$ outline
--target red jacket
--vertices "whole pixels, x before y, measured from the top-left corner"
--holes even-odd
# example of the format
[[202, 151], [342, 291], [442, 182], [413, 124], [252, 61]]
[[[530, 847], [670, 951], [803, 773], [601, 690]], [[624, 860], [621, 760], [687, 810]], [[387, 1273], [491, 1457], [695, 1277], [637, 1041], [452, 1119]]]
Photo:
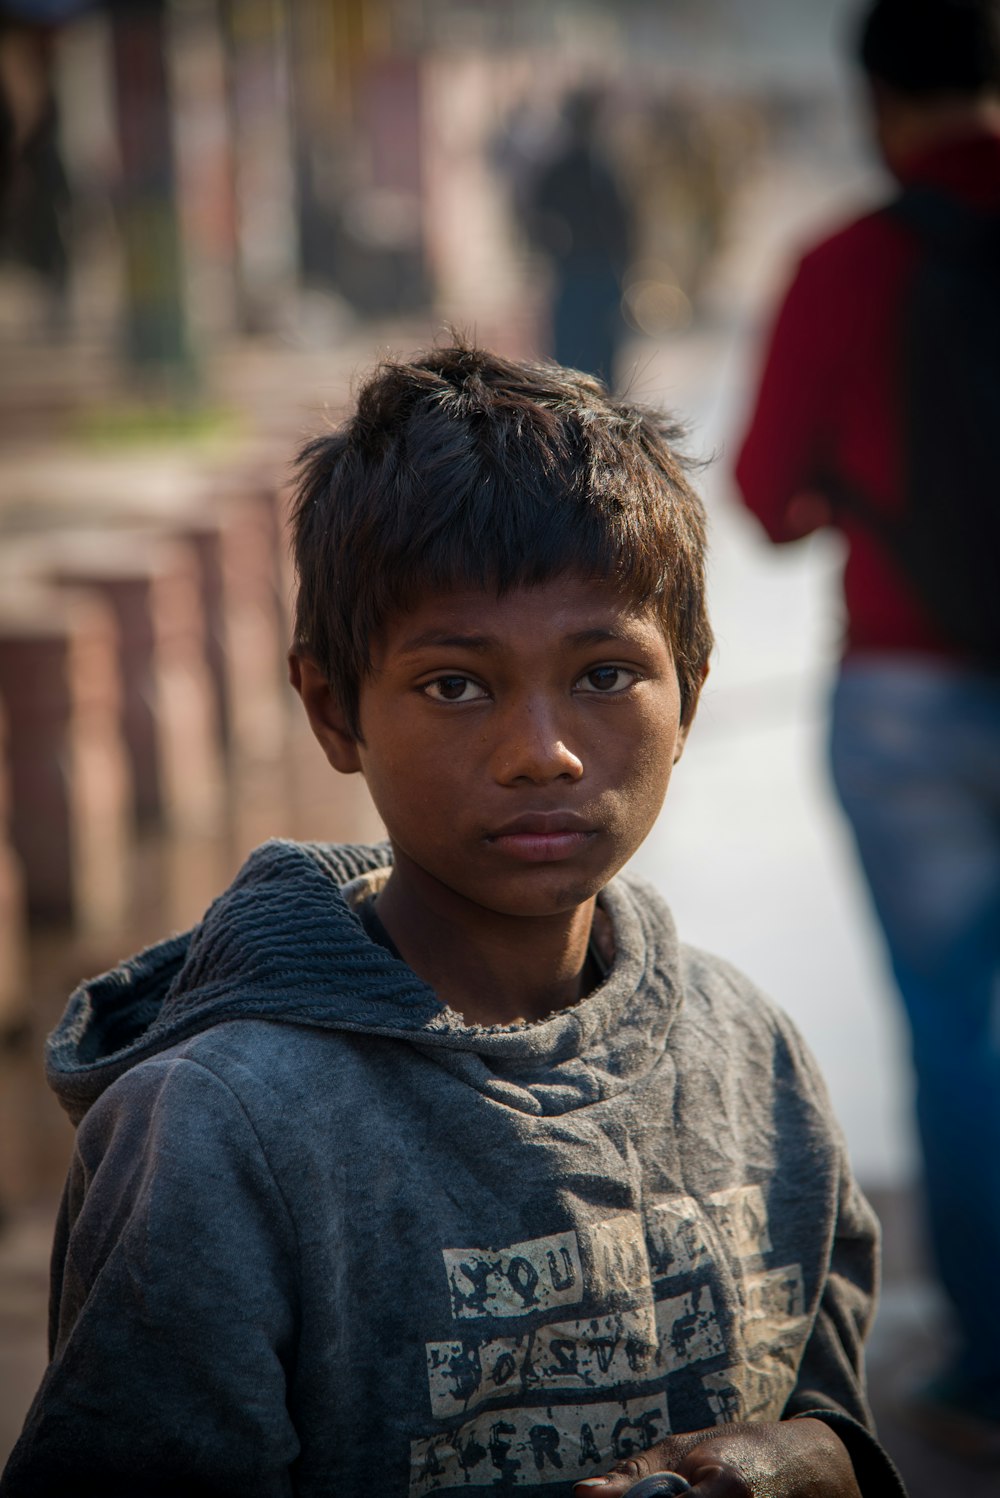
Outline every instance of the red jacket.
[[[904, 508], [898, 340], [904, 296], [921, 252], [912, 232], [882, 209], [857, 220], [807, 253], [798, 267], [774, 326], [753, 416], [735, 470], [744, 501], [776, 543], [794, 540], [823, 521], [794, 503], [797, 497], [818, 492], [821, 471], [833, 469], [889, 513], [899, 514]], [[884, 546], [857, 520], [838, 515], [836, 522], [849, 543], [844, 575], [848, 651], [887, 649], [951, 654]], [[910, 159], [899, 180], [931, 184], [983, 208], [1000, 211], [1000, 133], [983, 133], [947, 142]]]

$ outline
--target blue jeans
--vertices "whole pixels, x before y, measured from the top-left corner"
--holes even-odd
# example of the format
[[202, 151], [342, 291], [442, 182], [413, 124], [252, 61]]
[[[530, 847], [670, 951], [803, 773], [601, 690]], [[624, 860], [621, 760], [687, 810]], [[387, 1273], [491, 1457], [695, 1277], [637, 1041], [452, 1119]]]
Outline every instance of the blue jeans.
[[958, 1370], [971, 1379], [1000, 1384], [1000, 677], [966, 671], [931, 659], [883, 655], [845, 662], [834, 696], [831, 753], [835, 785], [852, 826], [911, 1028], [931, 1244], [943, 1286], [953, 1303], [962, 1344]]

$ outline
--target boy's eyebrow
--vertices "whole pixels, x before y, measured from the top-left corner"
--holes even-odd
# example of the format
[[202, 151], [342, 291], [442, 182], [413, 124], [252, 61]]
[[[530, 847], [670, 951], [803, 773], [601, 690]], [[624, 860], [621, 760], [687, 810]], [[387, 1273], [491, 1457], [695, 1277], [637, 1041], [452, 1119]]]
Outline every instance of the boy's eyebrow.
[[482, 634], [461, 634], [432, 629], [405, 640], [400, 647], [400, 654], [410, 654], [427, 647], [463, 648], [482, 652], [487, 650], [498, 643], [495, 637]]
[[573, 634], [567, 637], [567, 643], [582, 646], [593, 644], [611, 643], [628, 638], [625, 632], [603, 627], [592, 627]]
[[[431, 629], [405, 640], [398, 651], [402, 655], [408, 655], [429, 647], [466, 649], [483, 653], [499, 645], [499, 639], [489, 634], [471, 633], [465, 634]], [[566, 635], [566, 643], [572, 646], [582, 646], [617, 642], [628, 638], [627, 632], [604, 627], [592, 627]]]

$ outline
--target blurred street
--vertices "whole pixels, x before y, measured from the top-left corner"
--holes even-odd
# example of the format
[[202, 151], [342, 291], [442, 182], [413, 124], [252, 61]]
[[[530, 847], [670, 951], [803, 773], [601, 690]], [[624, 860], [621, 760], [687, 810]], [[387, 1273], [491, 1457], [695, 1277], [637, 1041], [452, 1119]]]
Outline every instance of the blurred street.
[[[45, 298], [21, 270], [0, 276], [0, 584], [12, 639], [42, 632], [36, 579], [66, 587], [68, 651], [109, 651], [103, 633], [124, 577], [143, 580], [179, 662], [196, 591], [203, 637], [211, 641], [211, 563], [221, 574], [230, 656], [217, 667], [240, 678], [238, 711], [209, 658], [172, 682], [179, 722], [141, 808], [142, 768], [94, 774], [71, 813], [77, 836], [70, 905], [29, 922], [0, 913], [12, 950], [0, 974], [0, 1467], [45, 1367], [46, 1272], [51, 1230], [72, 1135], [41, 1079], [41, 1044], [78, 979], [197, 919], [252, 847], [269, 835], [356, 842], [381, 836], [362, 783], [334, 776], [314, 743], [281, 668], [292, 579], [282, 558], [253, 597], [239, 595], [239, 579], [275, 557], [292, 459], [301, 440], [338, 416], [358, 372], [387, 350], [405, 354], [439, 336], [447, 320], [519, 355], [546, 350], [545, 279], [512, 229], [483, 161], [499, 151], [501, 104], [512, 109], [502, 147], [514, 155], [516, 104], [540, 68], [510, 60], [494, 114], [473, 107], [487, 66], [471, 45], [466, 56], [432, 55], [433, 125], [452, 153], [423, 186], [437, 209], [418, 255], [408, 213], [420, 173], [367, 183], [338, 230], [347, 240], [363, 219], [385, 253], [366, 261], [362, 239], [347, 250], [353, 300], [323, 284], [287, 297], [263, 335], [245, 322], [201, 339], [197, 394], [183, 396], [179, 434], [165, 436], [136, 415], [109, 332], [108, 261], [97, 254], [77, 277], [75, 326], [50, 339]], [[940, 1362], [948, 1341], [945, 1314], [921, 1254], [907, 1048], [874, 922], [829, 788], [824, 760], [826, 701], [839, 647], [837, 542], [825, 535], [777, 553], [733, 501], [729, 473], [769, 311], [802, 242], [878, 190], [848, 125], [825, 34], [817, 33], [802, 84], [765, 108], [736, 99], [740, 148], [717, 241], [694, 276], [659, 270], [633, 280], [629, 330], [617, 353], [617, 382], [641, 400], [671, 407], [686, 420], [712, 523], [711, 607], [719, 645], [698, 717], [659, 824], [632, 864], [670, 899], [683, 938], [731, 958], [792, 1014], [820, 1061], [859, 1177], [885, 1225], [885, 1286], [870, 1350], [870, 1388], [882, 1438], [916, 1498], [997, 1494], [997, 1473], [943, 1454], [906, 1425], [904, 1393]], [[87, 760], [103, 707], [96, 689], [84, 703], [64, 753]], [[257, 288], [281, 285], [289, 267], [273, 242], [270, 261], [247, 261]], [[210, 306], [220, 269], [203, 253], [198, 294]], [[0, 792], [0, 829], [17, 821], [11, 784]], [[410, 291], [380, 306], [377, 275]], [[204, 6], [181, 7], [190, 30]], [[441, 113], [454, 94], [459, 122]], [[419, 291], [432, 272], [437, 295]]]

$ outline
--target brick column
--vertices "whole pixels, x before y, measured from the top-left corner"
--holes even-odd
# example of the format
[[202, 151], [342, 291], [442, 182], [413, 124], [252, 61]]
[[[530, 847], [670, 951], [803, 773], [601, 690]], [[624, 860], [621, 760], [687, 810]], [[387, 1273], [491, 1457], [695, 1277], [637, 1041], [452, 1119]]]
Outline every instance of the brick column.
[[118, 642], [112, 613], [98, 601], [38, 588], [6, 588], [0, 603], [0, 690], [7, 716], [6, 755], [10, 838], [22, 866], [27, 913], [31, 921], [105, 926], [120, 915], [126, 873], [128, 772], [119, 734]]
[[283, 751], [284, 735], [286, 620], [278, 502], [274, 490], [258, 482], [242, 487], [237, 479], [228, 479], [214, 495], [207, 518], [189, 522], [181, 534], [195, 549], [199, 559], [203, 606], [207, 627], [206, 649], [216, 700], [216, 709], [226, 752], [254, 759], [273, 759]]
[[191, 547], [145, 534], [92, 532], [54, 542], [47, 570], [55, 582], [98, 593], [110, 607], [117, 621], [122, 686], [121, 725], [131, 764], [134, 813], [137, 825], [205, 826], [218, 812], [221, 789], [218, 724], [210, 676], [198, 557]]
[[6, 750], [8, 736], [3, 705], [0, 701], [0, 1038], [10, 1035], [24, 1023], [28, 1010], [27, 979], [25, 965], [25, 925], [26, 913], [22, 871], [11, 841], [9, 825], [11, 808]]

